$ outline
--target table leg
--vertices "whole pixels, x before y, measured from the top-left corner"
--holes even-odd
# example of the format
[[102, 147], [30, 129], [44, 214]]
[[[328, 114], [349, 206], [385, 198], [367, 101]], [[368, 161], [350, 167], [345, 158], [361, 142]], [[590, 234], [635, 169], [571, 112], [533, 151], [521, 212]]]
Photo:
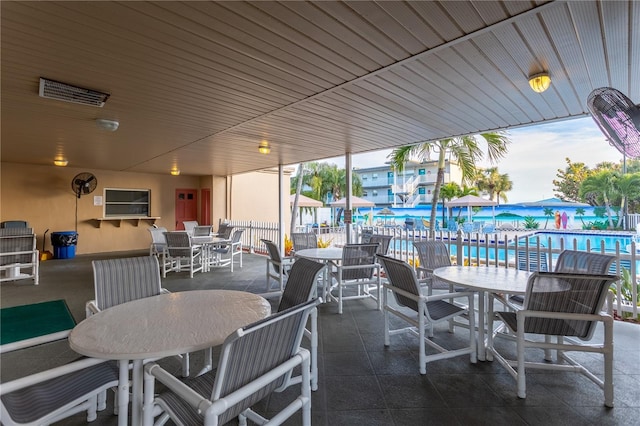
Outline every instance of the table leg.
[[132, 425], [140, 425], [142, 420], [143, 388], [143, 360], [133, 360], [132, 379]]
[[117, 404], [118, 406], [118, 426], [126, 426], [128, 423], [128, 414], [129, 392], [129, 360], [119, 360], [119, 375], [118, 398]]
[[477, 340], [478, 360], [482, 361], [486, 360], [485, 329], [485, 305], [486, 291], [478, 291], [478, 309]]

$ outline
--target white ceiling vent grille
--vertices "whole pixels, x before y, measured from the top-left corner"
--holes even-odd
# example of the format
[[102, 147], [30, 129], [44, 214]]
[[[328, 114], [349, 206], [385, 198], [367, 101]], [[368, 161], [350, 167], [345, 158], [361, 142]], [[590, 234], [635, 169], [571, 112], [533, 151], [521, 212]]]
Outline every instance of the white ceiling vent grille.
[[52, 99], [90, 106], [103, 107], [110, 95], [109, 94], [93, 90], [79, 87], [56, 81], [43, 78], [40, 78], [39, 95], [44, 98]]

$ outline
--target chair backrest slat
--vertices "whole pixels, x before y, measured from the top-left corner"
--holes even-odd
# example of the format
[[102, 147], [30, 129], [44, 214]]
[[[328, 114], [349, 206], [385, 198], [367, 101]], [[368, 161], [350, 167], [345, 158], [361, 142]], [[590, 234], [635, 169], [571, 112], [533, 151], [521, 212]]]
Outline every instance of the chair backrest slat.
[[193, 236], [207, 236], [211, 235], [212, 230], [212, 226], [210, 225], [199, 225], [194, 227], [193, 232]]
[[451, 266], [451, 260], [449, 250], [444, 242], [436, 240], [430, 241], [420, 241], [413, 244], [418, 254], [420, 262], [420, 266], [424, 268], [433, 270], [440, 267]]
[[190, 236], [186, 232], [180, 231], [170, 231], [164, 233], [166, 239], [167, 245], [167, 249], [170, 256], [175, 257], [191, 257], [191, 243]]
[[388, 251], [390, 244], [391, 239], [393, 239], [393, 235], [376, 234], [372, 234], [369, 239], [368, 243], [378, 243], [379, 245], [377, 252], [379, 254], [386, 255]]
[[[344, 267], [355, 266], [363, 266], [360, 268], [348, 269], [343, 269], [342, 274], [342, 280], [367, 279], [371, 279], [375, 270], [376, 260], [376, 255], [379, 245], [378, 243], [369, 244], [348, 244], [344, 246], [342, 254], [342, 261], [341, 265]], [[367, 268], [366, 265], [372, 265]]]
[[[610, 284], [616, 281], [617, 277], [612, 275], [555, 273], [536, 272], [529, 278], [524, 303], [524, 310], [565, 313], [584, 314], [596, 314], [601, 311]], [[525, 332], [532, 333], [577, 337], [586, 340], [590, 339], [594, 331], [597, 321], [580, 320], [569, 320], [550, 318], [527, 318], [525, 324]]]
[[324, 264], [304, 258], [300, 258], [295, 261], [288, 274], [287, 284], [284, 289], [277, 311], [279, 312], [292, 307], [303, 303], [309, 300], [313, 297], [314, 291], [319, 275], [324, 268]]
[[161, 280], [158, 259], [154, 256], [98, 260], [92, 262], [94, 277], [95, 299], [97, 307], [101, 310], [123, 303], [160, 294], [161, 290]]
[[617, 257], [611, 255], [570, 250], [564, 250], [558, 257], [554, 270], [556, 272], [595, 274], [606, 274], [610, 273], [610, 269]]
[[315, 233], [292, 233], [291, 237], [294, 251], [299, 251], [305, 249], [318, 248], [317, 237]]
[[[229, 336], [223, 345], [211, 397], [213, 401], [225, 396], [270, 371], [290, 358], [299, 351], [301, 341], [308, 316], [311, 310], [315, 308], [318, 300], [313, 300], [304, 304], [278, 313], [241, 329]], [[224, 424], [265, 397], [283, 383], [291, 373], [289, 372], [281, 378], [258, 390], [249, 397], [224, 412], [218, 420], [218, 424]]]
[[[389, 285], [419, 297], [421, 294], [418, 281], [414, 271], [409, 264], [397, 259], [387, 256], [381, 255], [377, 257], [386, 273]], [[418, 313], [418, 303], [414, 300], [407, 297], [396, 292], [392, 292], [399, 305], [408, 307]]]

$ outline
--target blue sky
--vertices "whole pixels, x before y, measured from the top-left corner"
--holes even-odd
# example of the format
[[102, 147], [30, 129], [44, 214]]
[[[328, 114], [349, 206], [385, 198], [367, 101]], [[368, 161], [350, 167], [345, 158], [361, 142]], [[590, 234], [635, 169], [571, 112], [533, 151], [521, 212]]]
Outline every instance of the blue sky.
[[[555, 196], [553, 183], [558, 169], [564, 170], [566, 166], [565, 157], [570, 158], [572, 162], [582, 162], [591, 168], [603, 161], [619, 162], [623, 157], [614, 147], [610, 146], [590, 116], [576, 119], [513, 129], [508, 132], [511, 142], [508, 154], [497, 165], [500, 173], [507, 173], [514, 184], [514, 189], [507, 193], [508, 203], [515, 203], [538, 200]], [[354, 167], [372, 167], [385, 163], [390, 150], [354, 155], [352, 162]], [[344, 167], [344, 158], [333, 158], [325, 161]], [[480, 166], [490, 167], [488, 163]]]

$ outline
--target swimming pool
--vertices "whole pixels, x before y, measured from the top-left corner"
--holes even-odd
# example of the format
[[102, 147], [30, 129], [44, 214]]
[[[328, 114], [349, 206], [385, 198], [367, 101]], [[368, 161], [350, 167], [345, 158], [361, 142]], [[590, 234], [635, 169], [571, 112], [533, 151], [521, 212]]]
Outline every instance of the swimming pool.
[[605, 233], [601, 232], [596, 233], [574, 232], [538, 232], [526, 238], [530, 245], [536, 245], [539, 238], [541, 246], [556, 249], [573, 249], [583, 251], [596, 251], [615, 252], [618, 248], [621, 253], [629, 253], [630, 247], [632, 240], [633, 234], [618, 232]]
[[[541, 253], [550, 254], [552, 260], [557, 258], [561, 250], [566, 249], [584, 251], [606, 252], [614, 254], [619, 252], [621, 256], [629, 255], [635, 235], [630, 233], [616, 232], [546, 232], [529, 233], [523, 232], [517, 239], [518, 251], [523, 251], [525, 246], [529, 246], [528, 250], [535, 253], [539, 245]], [[508, 263], [512, 264], [516, 261], [517, 255], [515, 250], [516, 238], [508, 240], [506, 249], [502, 237], [497, 249], [494, 242], [488, 243], [489, 248], [484, 242], [476, 243], [473, 239], [470, 243], [467, 239], [462, 243], [463, 259], [483, 262], [487, 260], [491, 263], [497, 258], [500, 263], [505, 262], [505, 255]], [[404, 251], [408, 249], [410, 253], [413, 249], [411, 240], [396, 238], [393, 245], [395, 250]], [[458, 253], [458, 244], [454, 241], [442, 240], [449, 246], [449, 251], [453, 257]], [[636, 247], [640, 246], [636, 240]]]

